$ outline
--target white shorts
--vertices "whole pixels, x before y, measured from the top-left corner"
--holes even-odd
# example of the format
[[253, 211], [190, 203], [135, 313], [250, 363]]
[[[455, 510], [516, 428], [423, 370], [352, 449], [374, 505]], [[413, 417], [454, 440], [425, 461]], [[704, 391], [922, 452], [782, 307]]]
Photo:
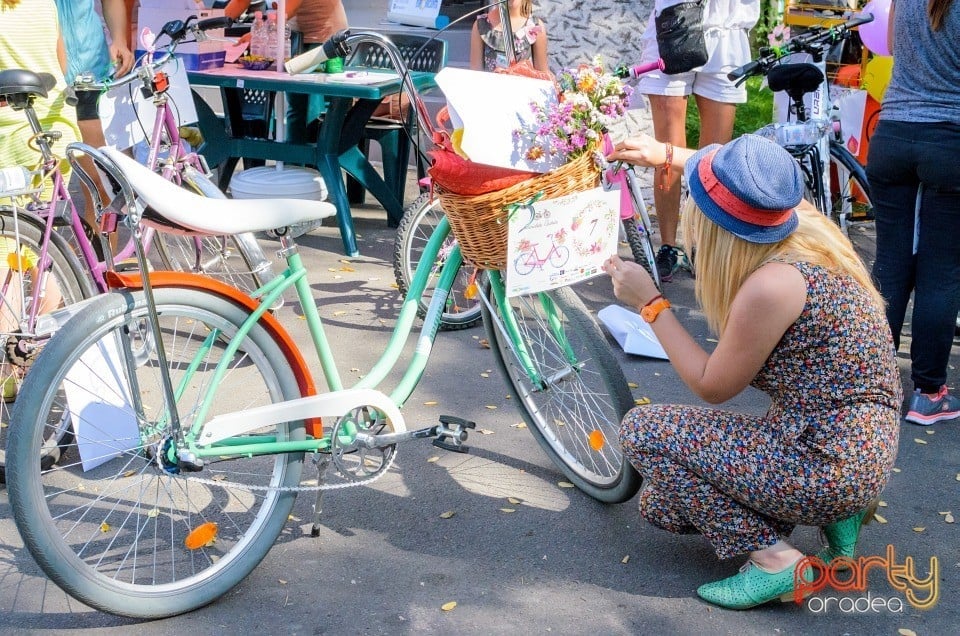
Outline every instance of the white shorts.
[[737, 87], [727, 78], [726, 73], [708, 73], [700, 71], [692, 71], [686, 73], [670, 75], [658, 72], [652, 72], [645, 75], [639, 80], [636, 90], [643, 94], [681, 97], [696, 94], [718, 102], [727, 103], [745, 103], [747, 99], [747, 92], [743, 85]]

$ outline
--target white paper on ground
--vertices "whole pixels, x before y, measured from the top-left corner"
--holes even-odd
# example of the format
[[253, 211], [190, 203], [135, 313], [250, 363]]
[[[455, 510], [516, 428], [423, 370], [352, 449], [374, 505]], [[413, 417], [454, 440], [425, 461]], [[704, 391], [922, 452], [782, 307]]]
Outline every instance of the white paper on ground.
[[619, 305], [610, 305], [598, 311], [597, 316], [614, 337], [626, 353], [667, 360], [668, 357], [649, 324], [638, 315]]

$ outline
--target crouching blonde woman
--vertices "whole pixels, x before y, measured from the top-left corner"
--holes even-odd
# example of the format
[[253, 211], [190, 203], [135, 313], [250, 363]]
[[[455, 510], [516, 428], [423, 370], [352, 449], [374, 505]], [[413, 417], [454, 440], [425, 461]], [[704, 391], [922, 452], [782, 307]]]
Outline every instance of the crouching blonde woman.
[[[722, 145], [711, 145], [701, 150], [671, 149], [647, 136], [621, 141], [609, 159], [662, 168], [672, 154], [672, 167], [686, 172], [691, 196], [681, 225], [689, 254], [695, 249], [696, 295], [711, 329], [719, 336], [715, 349], [708, 353], [687, 333], [642, 267], [614, 256], [604, 265], [619, 301], [636, 309], [649, 322], [679, 375], [695, 394], [710, 404], [724, 403], [751, 385], [770, 395], [770, 410], [761, 417], [718, 409], [676, 405], [634, 407], [622, 420], [621, 439], [626, 455], [646, 480], [639, 499], [642, 518], [673, 533], [702, 533], [722, 559], [748, 554], [747, 561], [734, 576], [698, 587], [697, 594], [706, 601], [730, 609], [745, 609], [776, 599], [793, 599], [796, 564], [805, 556], [787, 541], [795, 525], [821, 526], [828, 545], [817, 555], [827, 562], [839, 556], [853, 557], [861, 526], [872, 517], [872, 504], [883, 489], [896, 456], [902, 388], [883, 304], [863, 264], [839, 229], [802, 200], [803, 182], [797, 163], [778, 144], [749, 134]], [[809, 580], [810, 570], [797, 574]]]

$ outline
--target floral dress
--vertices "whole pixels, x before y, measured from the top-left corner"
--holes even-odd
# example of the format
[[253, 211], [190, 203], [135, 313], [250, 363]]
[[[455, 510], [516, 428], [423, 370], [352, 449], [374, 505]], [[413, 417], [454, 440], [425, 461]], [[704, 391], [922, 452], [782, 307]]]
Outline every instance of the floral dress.
[[[477, 17], [477, 26], [480, 37], [483, 42], [483, 54], [484, 70], [491, 71], [509, 66], [503, 32], [501, 28], [494, 28], [489, 21], [488, 15], [484, 14]], [[514, 48], [518, 61], [531, 60], [533, 44], [542, 30], [533, 16], [529, 16], [522, 26], [514, 29]]]
[[624, 417], [620, 440], [628, 458], [646, 480], [640, 496], [640, 515], [652, 524], [676, 533], [702, 533], [713, 545], [719, 557], [727, 558], [773, 545], [790, 534], [795, 525], [826, 525], [862, 510], [882, 490], [896, 457], [902, 389], [890, 332], [883, 313], [858, 283], [813, 264], [793, 263], [807, 281], [807, 299], [801, 315], [780, 340], [751, 385], [770, 395], [771, 405], [763, 417], [693, 406], [659, 405], [636, 407]]

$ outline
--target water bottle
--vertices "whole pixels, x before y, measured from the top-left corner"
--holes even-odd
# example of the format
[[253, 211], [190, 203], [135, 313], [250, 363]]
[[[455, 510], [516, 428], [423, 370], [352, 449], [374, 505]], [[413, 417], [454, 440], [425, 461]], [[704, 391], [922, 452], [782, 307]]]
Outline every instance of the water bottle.
[[267, 56], [265, 49], [265, 26], [261, 11], [256, 11], [251, 29], [250, 55], [265, 57]]
[[278, 61], [282, 64], [283, 58], [278, 54], [282, 53], [278, 49], [278, 30], [277, 17], [275, 13], [270, 13], [266, 22], [265, 35], [265, 56]]
[[11, 194], [28, 189], [32, 182], [32, 172], [21, 166], [14, 166], [0, 169], [0, 194]]

